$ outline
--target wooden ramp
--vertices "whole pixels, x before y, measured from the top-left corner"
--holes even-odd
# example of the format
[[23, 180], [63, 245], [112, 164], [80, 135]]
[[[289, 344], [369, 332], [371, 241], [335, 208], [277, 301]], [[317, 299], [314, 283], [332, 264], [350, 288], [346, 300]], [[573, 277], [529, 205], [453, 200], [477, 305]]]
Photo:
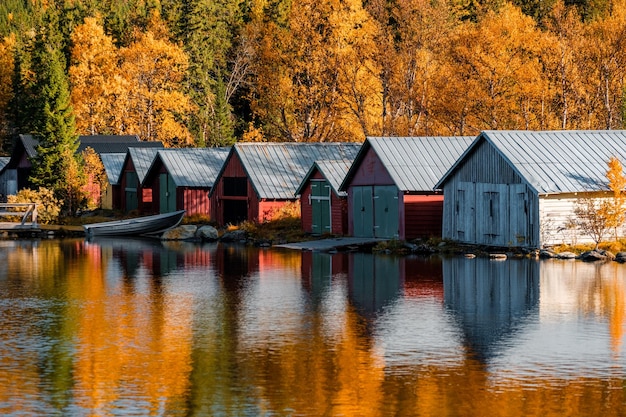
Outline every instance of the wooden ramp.
[[381, 241], [385, 241], [389, 239], [375, 238], [340, 237], [342, 238], [332, 238], [284, 244], [274, 245], [274, 247], [300, 250], [321, 251], [327, 251], [345, 249], [353, 246], [355, 247], [373, 245]]

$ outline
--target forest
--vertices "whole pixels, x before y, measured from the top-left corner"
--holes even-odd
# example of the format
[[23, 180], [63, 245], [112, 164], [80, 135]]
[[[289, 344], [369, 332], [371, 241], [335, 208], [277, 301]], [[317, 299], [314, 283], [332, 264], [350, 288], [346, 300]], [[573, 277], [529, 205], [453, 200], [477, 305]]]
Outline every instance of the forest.
[[367, 136], [472, 135], [488, 129], [622, 129], [626, 119], [626, 0], [342, 0], [2, 0], [0, 10], [0, 154], [8, 154], [15, 134], [32, 133], [43, 137], [46, 133], [136, 135], [142, 140], [159, 140], [169, 147], [230, 145], [238, 141], [361, 141]]

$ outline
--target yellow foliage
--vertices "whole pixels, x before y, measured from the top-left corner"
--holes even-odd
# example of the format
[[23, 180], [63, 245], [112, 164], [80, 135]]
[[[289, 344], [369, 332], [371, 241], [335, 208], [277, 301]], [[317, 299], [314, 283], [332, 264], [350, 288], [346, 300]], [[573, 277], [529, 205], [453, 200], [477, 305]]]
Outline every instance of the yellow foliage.
[[38, 222], [44, 224], [49, 224], [57, 221], [61, 210], [61, 203], [54, 195], [53, 191], [42, 187], [40, 187], [37, 191], [26, 188], [19, 191], [17, 195], [9, 195], [6, 200], [10, 203], [37, 203]]

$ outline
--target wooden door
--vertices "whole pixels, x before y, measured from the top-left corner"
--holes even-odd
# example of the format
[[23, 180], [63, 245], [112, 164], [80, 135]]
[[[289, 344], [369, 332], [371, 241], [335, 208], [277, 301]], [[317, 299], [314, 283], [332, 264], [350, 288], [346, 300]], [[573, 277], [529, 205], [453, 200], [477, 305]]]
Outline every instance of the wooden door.
[[326, 180], [312, 180], [311, 185], [312, 232], [314, 234], [322, 234], [331, 232], [331, 201], [330, 186]]
[[353, 187], [353, 203], [352, 207], [353, 223], [353, 235], [356, 237], [374, 237], [374, 232], [373, 223], [374, 219], [373, 210], [373, 191], [371, 186], [364, 186], [360, 187]]
[[374, 236], [380, 238], [399, 238], [399, 206], [398, 189], [394, 186], [374, 186]]

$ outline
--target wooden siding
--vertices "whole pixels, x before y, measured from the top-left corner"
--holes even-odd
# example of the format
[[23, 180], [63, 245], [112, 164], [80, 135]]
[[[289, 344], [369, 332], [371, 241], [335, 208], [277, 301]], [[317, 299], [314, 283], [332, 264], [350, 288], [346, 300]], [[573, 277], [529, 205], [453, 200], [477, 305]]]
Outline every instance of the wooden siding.
[[443, 230], [442, 237], [465, 243], [495, 246], [536, 247], [539, 243], [538, 206], [538, 200], [535, 194], [524, 184], [502, 184], [458, 182], [453, 180], [446, 183], [444, 190]]
[[366, 154], [361, 161], [357, 171], [354, 174], [350, 182], [349, 186], [372, 185], [394, 185], [394, 182], [391, 176], [372, 148], [369, 148]]
[[208, 196], [210, 189], [205, 187], [177, 187], [177, 201], [176, 205], [178, 210], [182, 209], [186, 210], [185, 216], [198, 215], [202, 215], [211, 216], [210, 203]]
[[470, 155], [469, 154], [456, 170], [453, 176], [458, 177], [458, 181], [469, 182], [515, 184], [524, 182], [513, 169], [498, 153], [490, 144], [483, 140]]
[[238, 201], [246, 205], [247, 216], [247, 220], [254, 221], [258, 219], [259, 207], [258, 209], [259, 200], [249, 180], [246, 181], [247, 196], [243, 197], [224, 196], [224, 178], [248, 178], [240, 160], [236, 153], [231, 153], [231, 157], [226, 160], [225, 165], [221, 174], [214, 185], [214, 189], [211, 198], [210, 204], [215, 221], [221, 226], [225, 225], [225, 200]]
[[444, 184], [444, 192], [442, 237], [465, 243], [495, 246], [537, 247], [540, 241], [539, 234], [538, 196], [488, 143], [483, 141], [457, 168]]
[[426, 238], [433, 237], [441, 237], [442, 231], [443, 203], [443, 195], [403, 195], [404, 207], [404, 239]]
[[[594, 243], [593, 239], [589, 236], [582, 233], [582, 231], [571, 225], [575, 216], [574, 212], [576, 204], [582, 197], [596, 198], [600, 202], [608, 198], [608, 193], [583, 193], [576, 195], [571, 194], [565, 195], [556, 195], [542, 196], [539, 200], [540, 232], [541, 245], [551, 245], [566, 244], [573, 245], [585, 243]], [[616, 231], [620, 237], [626, 235], [626, 225], [624, 225]], [[608, 235], [604, 239], [611, 239]]]

